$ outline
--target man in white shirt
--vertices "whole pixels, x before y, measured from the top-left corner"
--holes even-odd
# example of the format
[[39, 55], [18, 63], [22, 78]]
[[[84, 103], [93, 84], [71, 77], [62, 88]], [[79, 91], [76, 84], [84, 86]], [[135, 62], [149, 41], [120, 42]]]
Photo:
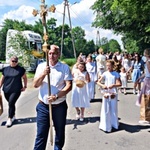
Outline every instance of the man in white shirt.
[[[36, 108], [37, 112], [37, 134], [35, 142], [34, 150], [45, 150], [47, 141], [50, 123], [49, 122], [49, 103], [53, 104], [52, 105], [52, 116], [55, 132], [56, 130], [55, 141], [54, 150], [62, 150], [65, 140], [65, 128], [67, 112], [66, 95], [72, 88], [72, 77], [71, 72], [69, 66], [58, 61], [60, 55], [60, 51], [58, 46], [52, 44], [48, 53], [49, 55], [49, 66], [46, 65], [46, 62], [44, 63], [39, 64], [36, 71], [33, 83], [34, 87], [36, 88], [41, 87], [39, 88], [39, 92], [38, 99], [39, 97], [39, 102]], [[49, 97], [48, 92], [48, 83], [47, 74], [49, 74], [50, 72], [50, 84], [51, 94]]]
[[101, 48], [98, 50], [99, 54], [96, 58], [97, 66], [97, 70], [98, 76], [101, 76], [106, 69], [106, 56], [105, 56], [102, 48]]

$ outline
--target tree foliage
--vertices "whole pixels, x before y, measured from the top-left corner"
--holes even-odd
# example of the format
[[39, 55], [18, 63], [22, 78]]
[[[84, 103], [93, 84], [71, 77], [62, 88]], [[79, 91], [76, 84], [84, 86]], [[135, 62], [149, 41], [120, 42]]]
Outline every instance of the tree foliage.
[[[42, 22], [39, 18], [38, 22], [37, 20], [34, 25], [26, 24], [25, 21], [20, 21], [20, 22], [16, 20], [6, 19], [3, 24], [4, 25], [2, 29], [0, 31], [0, 59], [6, 60], [5, 59], [6, 37], [8, 29], [12, 29], [20, 31], [29, 30], [39, 33], [43, 38], [43, 27]], [[72, 28], [72, 31], [74, 42], [76, 53], [77, 57], [81, 52], [85, 55], [87, 55], [94, 52], [96, 48], [96, 46], [93, 40], [87, 41], [85, 38], [85, 32], [82, 28], [77, 26], [77, 27]], [[48, 40], [48, 44], [55, 44], [61, 47], [62, 33], [62, 25], [57, 26], [57, 21], [55, 18], [51, 18], [47, 20], [47, 33], [49, 38]], [[74, 56], [73, 44], [72, 41], [71, 30], [69, 26], [70, 25], [65, 24], [64, 27], [63, 49], [62, 54], [63, 52], [63, 57], [68, 58], [73, 58]], [[27, 48], [21, 48], [25, 50]]]
[[[98, 27], [104, 28], [105, 29], [109, 29], [113, 30], [116, 34], [121, 34], [131, 40], [136, 42], [139, 49], [143, 49], [150, 45], [150, 19], [149, 15], [150, 1], [148, 0], [122, 0], [97, 0], [92, 7], [92, 8], [96, 14], [96, 17], [94, 23], [93, 21], [93, 26]], [[125, 44], [125, 48], [127, 48]]]
[[113, 39], [109, 40], [106, 38], [102, 38], [100, 42], [101, 44], [101, 46], [100, 46], [104, 51], [106, 53], [113, 52], [113, 53], [117, 51], [121, 51], [120, 45], [119, 45], [117, 41]]
[[21, 31], [17, 31], [19, 32], [14, 35], [13, 36], [9, 41], [8, 46], [9, 44], [8, 48], [14, 49], [13, 50], [11, 53], [10, 52], [8, 57], [10, 58], [12, 56], [16, 55], [19, 59], [22, 65], [23, 64], [25, 65], [23, 66], [28, 66], [30, 63], [30, 59], [31, 51], [33, 50], [29, 49], [27, 42], [27, 39], [22, 35]]
[[6, 41], [7, 31], [10, 29], [19, 30], [17, 31], [29, 30], [33, 30], [33, 26], [31, 25], [26, 24], [25, 21], [20, 21], [20, 22], [17, 20], [6, 19], [3, 23], [3, 26], [1, 30], [0, 31], [0, 59], [3, 59], [4, 61], [5, 57]]

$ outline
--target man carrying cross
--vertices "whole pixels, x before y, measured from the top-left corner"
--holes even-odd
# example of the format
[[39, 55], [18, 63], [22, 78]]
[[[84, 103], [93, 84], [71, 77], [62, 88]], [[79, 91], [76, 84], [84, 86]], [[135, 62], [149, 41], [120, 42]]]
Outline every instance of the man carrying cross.
[[[33, 83], [34, 87], [36, 88], [40, 87], [39, 90], [39, 94], [38, 96], [39, 102], [36, 108], [37, 112], [37, 134], [35, 142], [34, 150], [45, 150], [49, 131], [50, 124], [49, 113], [49, 103], [51, 103], [52, 109], [52, 118], [55, 131], [55, 139], [54, 150], [62, 150], [65, 140], [65, 129], [67, 112], [66, 95], [71, 89], [72, 87], [72, 77], [70, 69], [68, 65], [66, 64], [61, 63], [58, 59], [60, 55], [60, 51], [58, 46], [55, 45], [51, 45], [48, 54], [49, 62], [49, 66], [46, 65], [46, 62], [39, 64], [36, 71]], [[50, 80], [51, 94], [49, 97], [48, 90], [48, 80], [46, 76], [48, 76], [46, 75], [50, 74]]]

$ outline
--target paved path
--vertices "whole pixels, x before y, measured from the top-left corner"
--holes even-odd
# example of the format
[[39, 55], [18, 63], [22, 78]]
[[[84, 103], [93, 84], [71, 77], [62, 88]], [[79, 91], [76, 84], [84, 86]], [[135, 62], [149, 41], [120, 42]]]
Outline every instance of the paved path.
[[[71, 92], [69, 93], [67, 98], [68, 108], [68, 112], [66, 130], [66, 142], [63, 150], [101, 150], [99, 149], [108, 150], [150, 150], [150, 141], [149, 143], [150, 135], [150, 126], [145, 126], [138, 124], [139, 116], [139, 107], [135, 106], [135, 101], [136, 103], [137, 96], [132, 94], [132, 83], [129, 83], [129, 89], [127, 90], [128, 94], [127, 95], [119, 94], [118, 108], [119, 114], [119, 121], [120, 123], [119, 130], [111, 133], [106, 134], [102, 131], [98, 129], [100, 117], [101, 101], [101, 96], [100, 92], [96, 88], [96, 92], [95, 99], [91, 103], [91, 108], [85, 110], [85, 122], [75, 121], [75, 110], [71, 107], [70, 98]], [[38, 102], [37, 97], [38, 89], [33, 89], [31, 84], [25, 93], [23, 93], [17, 103], [17, 119], [14, 124], [11, 128], [6, 128], [5, 124], [7, 119], [7, 104], [4, 99], [4, 112], [0, 118], [0, 150], [33, 150], [34, 141], [36, 133], [36, 117], [35, 119], [36, 114], [35, 109]], [[53, 148], [48, 141], [47, 150], [52, 150]]]

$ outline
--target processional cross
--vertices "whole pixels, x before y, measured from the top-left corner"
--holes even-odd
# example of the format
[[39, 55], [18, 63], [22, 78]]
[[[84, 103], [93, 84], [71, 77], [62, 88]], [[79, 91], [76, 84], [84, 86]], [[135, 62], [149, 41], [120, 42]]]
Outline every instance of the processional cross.
[[[43, 43], [42, 48], [46, 55], [46, 58], [47, 66], [49, 66], [49, 62], [48, 53], [50, 49], [50, 45], [47, 43], [48, 39], [46, 22], [46, 17], [48, 14], [48, 12], [52, 12], [54, 13], [56, 9], [57, 8], [53, 5], [48, 8], [46, 4], [45, 6], [45, 0], [41, 0], [40, 11], [34, 9], [32, 13], [35, 17], [36, 17], [39, 13], [42, 20], [43, 29], [44, 35], [43, 37], [44, 41], [44, 45]], [[53, 132], [52, 117], [52, 107], [50, 102], [49, 104], [49, 109], [50, 125], [50, 142], [52, 146], [53, 144]], [[51, 95], [50, 79], [50, 75], [48, 73], [47, 77], [48, 81], [48, 94]]]

